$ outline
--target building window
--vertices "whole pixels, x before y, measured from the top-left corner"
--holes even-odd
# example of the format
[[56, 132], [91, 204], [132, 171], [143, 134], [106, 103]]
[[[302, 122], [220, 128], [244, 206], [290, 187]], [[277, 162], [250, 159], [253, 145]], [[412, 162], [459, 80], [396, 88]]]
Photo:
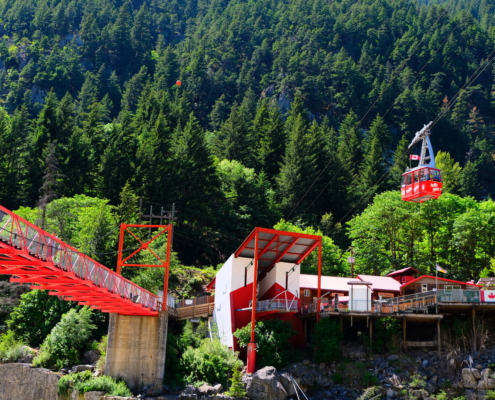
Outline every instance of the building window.
[[423, 292], [427, 292], [428, 290], [428, 285], [426, 284], [422, 284], [421, 287], [421, 291]]
[[310, 297], [310, 290], [308, 289], [304, 289], [304, 297]]

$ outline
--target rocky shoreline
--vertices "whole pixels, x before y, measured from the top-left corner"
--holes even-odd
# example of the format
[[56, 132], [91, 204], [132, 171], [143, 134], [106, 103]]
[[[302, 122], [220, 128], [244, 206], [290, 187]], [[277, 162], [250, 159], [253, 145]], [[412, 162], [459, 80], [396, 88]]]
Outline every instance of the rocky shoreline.
[[[349, 358], [342, 362], [316, 364], [308, 360], [290, 365], [279, 371], [272, 367], [266, 367], [251, 375], [243, 374], [243, 381], [246, 387], [247, 397], [252, 400], [278, 400], [295, 399], [322, 400], [332, 399], [345, 400], [369, 400], [373, 399], [404, 400], [434, 400], [442, 393], [449, 398], [472, 400], [489, 400], [495, 397], [495, 347], [491, 347], [479, 356], [472, 356], [451, 351], [442, 353], [425, 350], [399, 354], [379, 355], [367, 355], [357, 352], [349, 354]], [[43, 400], [61, 400], [57, 395], [57, 384], [62, 375], [45, 369], [35, 368], [25, 362], [24, 363], [0, 364], [0, 400], [24, 399]], [[82, 395], [73, 390], [70, 400], [128, 400], [132, 399], [165, 400], [225, 400], [234, 399], [221, 393], [225, 390], [220, 384], [210, 386], [205, 384], [197, 388], [190, 385], [180, 393], [170, 393], [165, 386], [154, 392], [149, 387], [136, 397], [107, 396], [102, 392], [88, 392]], [[72, 372], [94, 368], [92, 365], [72, 367]]]

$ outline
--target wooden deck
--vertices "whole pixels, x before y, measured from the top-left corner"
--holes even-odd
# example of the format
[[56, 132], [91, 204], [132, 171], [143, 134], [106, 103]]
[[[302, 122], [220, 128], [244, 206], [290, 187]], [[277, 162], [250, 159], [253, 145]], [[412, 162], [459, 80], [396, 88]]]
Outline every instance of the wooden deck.
[[202, 304], [179, 308], [175, 309], [176, 313], [176, 319], [180, 320], [203, 317], [208, 317], [213, 315], [214, 303], [208, 303], [206, 304]]

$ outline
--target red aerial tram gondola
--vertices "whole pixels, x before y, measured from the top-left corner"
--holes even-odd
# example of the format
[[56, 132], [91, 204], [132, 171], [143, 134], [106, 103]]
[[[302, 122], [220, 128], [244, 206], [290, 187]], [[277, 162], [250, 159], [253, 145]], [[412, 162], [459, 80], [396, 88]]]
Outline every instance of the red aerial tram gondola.
[[[432, 121], [421, 129], [415, 136], [409, 147], [410, 148], [418, 142], [422, 140], [421, 154], [419, 160], [419, 165], [415, 168], [408, 168], [402, 176], [401, 192], [402, 200], [414, 202], [423, 202], [432, 199], [438, 198], [442, 193], [442, 182], [441, 171], [436, 167], [433, 150], [430, 139], [430, 128]], [[426, 154], [428, 149], [428, 155]]]

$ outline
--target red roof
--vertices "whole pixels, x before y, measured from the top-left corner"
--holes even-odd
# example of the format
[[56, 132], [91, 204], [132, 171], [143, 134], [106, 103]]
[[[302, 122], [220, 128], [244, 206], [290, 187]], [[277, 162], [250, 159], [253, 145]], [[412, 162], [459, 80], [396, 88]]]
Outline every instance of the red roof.
[[244, 241], [235, 253], [235, 258], [239, 257], [254, 258], [255, 244], [256, 233], [258, 236], [258, 264], [259, 274], [262, 276], [271, 270], [277, 262], [283, 262], [299, 264], [321, 243], [321, 236], [276, 230], [256, 227]]
[[401, 284], [401, 288], [405, 287], [424, 278], [439, 279], [437, 280], [448, 282], [466, 285], [478, 287], [481, 287], [481, 285], [473, 284], [465, 282], [458, 281], [445, 278], [437, 277], [428, 275], [424, 275], [422, 276], [417, 278], [413, 280], [402, 285]]
[[385, 276], [393, 276], [405, 273], [406, 272], [412, 271], [415, 273], [419, 274], [419, 271], [412, 267], [409, 267], [405, 268], [391, 272]]

